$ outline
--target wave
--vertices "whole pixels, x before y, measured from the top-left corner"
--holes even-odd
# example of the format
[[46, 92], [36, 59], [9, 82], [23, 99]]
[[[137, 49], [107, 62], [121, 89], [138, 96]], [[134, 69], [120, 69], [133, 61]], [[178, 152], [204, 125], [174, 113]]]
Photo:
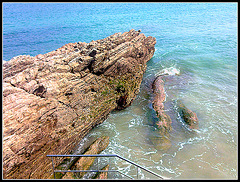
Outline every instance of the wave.
[[171, 66], [173, 67], [165, 68], [158, 73], [158, 75], [180, 75], [180, 69], [175, 68], [177, 67]]

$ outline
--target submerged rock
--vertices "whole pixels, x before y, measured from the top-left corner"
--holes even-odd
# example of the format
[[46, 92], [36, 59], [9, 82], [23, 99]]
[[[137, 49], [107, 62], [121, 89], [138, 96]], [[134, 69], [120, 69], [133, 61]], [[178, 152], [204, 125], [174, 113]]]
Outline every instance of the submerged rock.
[[159, 130], [160, 136], [152, 140], [152, 141], [156, 147], [157, 145], [159, 149], [167, 150], [171, 146], [171, 142], [169, 138], [169, 132], [170, 132], [172, 128], [171, 124], [172, 122], [170, 116], [166, 114], [164, 110], [164, 106], [163, 102], [165, 101], [166, 97], [164, 89], [164, 82], [162, 78], [162, 76], [157, 76], [159, 77], [156, 77], [152, 85], [153, 92], [154, 96], [152, 104], [153, 104], [153, 107], [156, 112], [157, 116], [159, 119], [159, 121], [157, 121], [156, 125]]
[[[3, 150], [3, 178], [14, 178], [18, 179], [33, 178], [49, 178], [52, 173], [52, 166], [50, 158], [45, 157], [48, 154], [68, 154], [72, 152], [74, 148], [93, 127], [103, 122], [111, 111], [118, 109], [124, 109], [130, 105], [138, 93], [141, 83], [143, 75], [146, 69], [146, 64], [153, 56], [155, 49], [156, 39], [150, 36], [148, 37], [138, 31], [131, 30], [128, 32], [120, 33], [116, 33], [106, 38], [88, 43], [82, 42], [67, 44], [56, 50], [43, 55], [40, 54], [34, 57], [30, 56], [18, 56], [3, 64]], [[61, 164], [61, 160], [56, 159], [55, 165]]]
[[181, 100], [179, 100], [178, 99], [177, 104], [178, 111], [180, 115], [185, 122], [191, 130], [192, 129], [197, 129], [199, 128], [199, 124], [198, 119], [196, 113], [192, 111], [185, 106]]

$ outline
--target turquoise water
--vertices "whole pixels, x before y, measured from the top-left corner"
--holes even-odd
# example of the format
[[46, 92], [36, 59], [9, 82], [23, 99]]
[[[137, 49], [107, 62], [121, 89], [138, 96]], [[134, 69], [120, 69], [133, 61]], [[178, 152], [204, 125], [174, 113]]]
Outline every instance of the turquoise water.
[[[237, 95], [237, 9], [237, 3], [3, 3], [3, 60], [8, 61], [13, 57], [24, 54], [33, 56], [49, 52], [71, 42], [87, 42], [104, 38], [117, 32], [122, 32], [141, 29], [146, 36], [153, 36], [157, 39], [155, 55], [148, 63], [139, 94], [131, 106], [123, 111], [111, 113], [108, 119], [102, 124], [96, 127], [88, 136], [95, 136], [110, 135], [110, 143], [104, 153], [117, 153], [157, 173], [173, 179], [238, 179], [238, 159], [237, 152], [238, 148]], [[171, 116], [173, 128], [171, 135], [172, 147], [167, 151], [158, 150], [151, 141], [151, 137], [158, 136], [157, 130], [151, 125], [154, 115], [151, 105], [151, 94], [149, 87], [154, 77], [166, 71], [176, 70], [181, 74], [166, 76], [165, 87], [167, 96], [165, 104], [166, 111]], [[174, 100], [181, 99], [187, 107], [196, 112], [199, 119], [199, 131], [194, 134], [187, 130], [175, 112]], [[130, 175], [136, 175], [136, 169], [119, 161], [114, 161], [118, 168]], [[140, 170], [138, 178], [153, 178]]]

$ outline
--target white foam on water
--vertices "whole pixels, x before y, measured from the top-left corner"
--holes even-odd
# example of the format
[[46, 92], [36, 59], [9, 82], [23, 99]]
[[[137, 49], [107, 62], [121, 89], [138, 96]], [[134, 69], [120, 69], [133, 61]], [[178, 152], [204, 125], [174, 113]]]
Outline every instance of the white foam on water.
[[180, 69], [179, 69], [174, 66], [167, 68], [165, 68], [158, 73], [158, 75], [180, 75]]

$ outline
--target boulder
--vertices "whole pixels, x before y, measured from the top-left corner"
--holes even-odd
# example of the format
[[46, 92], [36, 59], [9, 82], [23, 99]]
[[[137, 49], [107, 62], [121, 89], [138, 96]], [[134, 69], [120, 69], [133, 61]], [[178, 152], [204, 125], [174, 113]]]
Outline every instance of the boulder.
[[199, 128], [199, 124], [198, 119], [196, 113], [192, 111], [185, 106], [181, 100], [178, 100], [177, 103], [178, 113], [179, 113], [181, 117], [187, 125], [189, 128], [190, 129], [197, 129]]
[[[3, 102], [3, 145], [3, 178], [14, 179], [27, 179], [25, 178], [37, 179], [50, 178], [52, 171], [51, 159], [46, 157], [47, 154], [71, 154], [74, 148], [89, 131], [97, 125], [103, 122], [111, 111], [128, 107], [133, 101], [139, 91], [143, 75], [146, 69], [146, 64], [153, 56], [155, 49], [156, 39], [150, 36], [146, 37], [144, 34], [132, 29], [128, 32], [120, 33], [116, 33], [106, 38], [88, 43], [83, 42], [71, 43], [65, 45], [58, 49], [43, 55], [40, 54], [34, 57], [23, 55], [15, 57], [3, 64]], [[59, 165], [62, 161], [58, 159], [55, 165]]]

